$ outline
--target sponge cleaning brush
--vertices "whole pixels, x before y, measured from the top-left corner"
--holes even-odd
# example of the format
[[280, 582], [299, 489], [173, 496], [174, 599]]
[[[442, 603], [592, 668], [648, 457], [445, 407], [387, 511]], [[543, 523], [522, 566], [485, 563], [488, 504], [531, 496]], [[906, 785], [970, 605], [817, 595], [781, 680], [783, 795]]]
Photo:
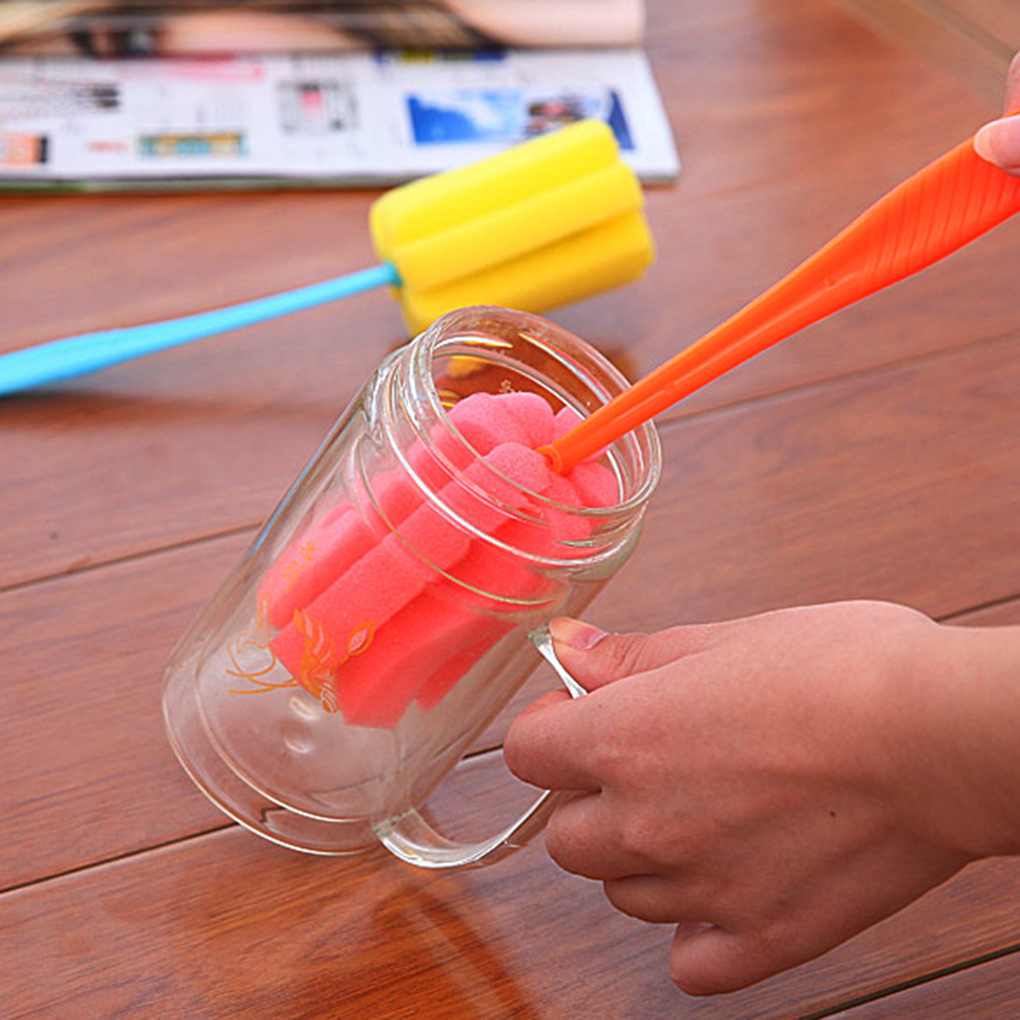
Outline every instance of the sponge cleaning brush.
[[652, 239], [642, 214], [643, 193], [632, 171], [621, 161], [611, 129], [601, 121], [583, 121], [466, 167], [413, 182], [384, 194], [370, 210], [370, 229], [381, 264], [349, 275], [240, 304], [155, 323], [73, 336], [0, 356], [0, 395], [89, 372], [164, 349], [309, 308], [381, 286], [389, 286], [413, 335], [442, 314], [466, 305], [487, 304], [541, 312], [638, 279], [655, 256]]
[[370, 225], [377, 252], [396, 269], [402, 284], [394, 290], [409, 328], [416, 332], [447, 311], [472, 304], [493, 304], [540, 312], [638, 279], [653, 259], [653, 243], [642, 213], [643, 195], [634, 174], [620, 160], [612, 131], [601, 121], [586, 121], [470, 166], [415, 182], [385, 194], [371, 208]]

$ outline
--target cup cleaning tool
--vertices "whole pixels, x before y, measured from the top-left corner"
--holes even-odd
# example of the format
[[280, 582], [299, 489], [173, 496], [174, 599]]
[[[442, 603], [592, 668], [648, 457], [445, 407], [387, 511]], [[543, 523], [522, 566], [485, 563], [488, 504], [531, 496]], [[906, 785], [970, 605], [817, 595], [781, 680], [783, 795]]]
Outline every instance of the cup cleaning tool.
[[414, 336], [442, 314], [460, 307], [487, 303], [538, 313], [637, 280], [654, 258], [654, 244], [644, 217], [642, 188], [632, 170], [622, 162], [612, 130], [601, 121], [587, 120], [526, 142], [474, 164], [421, 179], [385, 192], [371, 207], [369, 226], [380, 264], [369, 269], [258, 299], [175, 319], [72, 336], [0, 356], [0, 395], [86, 373], [174, 346], [282, 316], [385, 285], [399, 303], [407, 329]]
[[758, 298], [542, 449], [558, 473], [563, 473], [718, 377], [784, 339], [839, 310], [937, 262], [1020, 211], [1020, 178], [1009, 174], [979, 156], [970, 137], [894, 188], [818, 251]]

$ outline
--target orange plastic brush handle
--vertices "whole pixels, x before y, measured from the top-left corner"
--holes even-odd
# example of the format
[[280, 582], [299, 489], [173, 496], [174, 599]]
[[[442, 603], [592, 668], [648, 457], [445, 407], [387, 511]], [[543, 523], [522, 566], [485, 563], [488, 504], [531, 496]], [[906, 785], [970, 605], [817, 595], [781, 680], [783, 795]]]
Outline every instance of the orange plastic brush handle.
[[778, 342], [858, 300], [923, 269], [970, 242], [1020, 210], [1020, 180], [978, 156], [970, 138], [889, 192], [809, 259], [746, 307], [598, 410], [543, 450], [560, 474], [695, 391]]

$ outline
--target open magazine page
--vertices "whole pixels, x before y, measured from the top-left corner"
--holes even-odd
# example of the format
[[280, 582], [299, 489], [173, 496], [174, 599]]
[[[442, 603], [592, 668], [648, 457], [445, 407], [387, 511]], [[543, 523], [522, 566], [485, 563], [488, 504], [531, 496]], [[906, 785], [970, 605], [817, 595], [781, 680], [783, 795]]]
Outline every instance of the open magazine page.
[[242, 3], [218, 0], [8, 0], [0, 4], [0, 51], [57, 55], [77, 52], [97, 56], [177, 55], [216, 52], [282, 52], [299, 50], [402, 49], [461, 49], [641, 45], [644, 31], [644, 0], [248, 0]]
[[645, 182], [671, 180], [678, 173], [678, 161], [669, 126], [643, 49], [516, 50], [449, 54], [363, 53], [274, 54], [151, 60], [23, 57], [0, 60], [0, 188], [61, 186], [116, 187], [389, 184], [464, 164], [580, 118], [598, 117], [613, 126], [624, 158]]

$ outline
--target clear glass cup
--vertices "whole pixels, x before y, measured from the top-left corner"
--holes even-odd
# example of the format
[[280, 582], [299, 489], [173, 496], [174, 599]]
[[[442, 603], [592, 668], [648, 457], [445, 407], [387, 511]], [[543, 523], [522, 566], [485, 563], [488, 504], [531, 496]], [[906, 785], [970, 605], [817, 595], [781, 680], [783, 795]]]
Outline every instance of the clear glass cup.
[[384, 361], [326, 438], [226, 581], [175, 650], [166, 670], [163, 704], [167, 731], [178, 758], [197, 785], [224, 812], [261, 836], [295, 849], [324, 854], [352, 853], [381, 843], [404, 860], [429, 868], [494, 861], [539, 832], [554, 802], [543, 794], [523, 815], [481, 842], [457, 843], [442, 836], [418, 813], [432, 789], [459, 761], [470, 743], [501, 710], [544, 655], [553, 660], [545, 624], [555, 614], [579, 614], [633, 551], [661, 464], [654, 426], [644, 425], [609, 448], [598, 461], [617, 493], [612, 505], [580, 506], [514, 480], [478, 452], [448, 413], [456, 404], [478, 392], [539, 394], [555, 413], [566, 407], [584, 415], [627, 387], [626, 379], [590, 345], [542, 318], [504, 309], [481, 307], [452, 312]]

